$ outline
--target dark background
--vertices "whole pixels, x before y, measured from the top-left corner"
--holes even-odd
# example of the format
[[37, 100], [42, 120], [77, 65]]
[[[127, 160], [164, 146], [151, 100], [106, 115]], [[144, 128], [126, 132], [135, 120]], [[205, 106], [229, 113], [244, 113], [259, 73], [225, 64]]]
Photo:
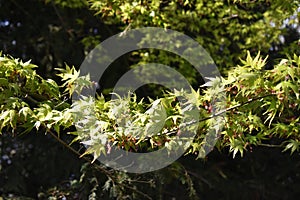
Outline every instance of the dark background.
[[[79, 67], [84, 58], [85, 54], [101, 41], [114, 34], [124, 30], [124, 24], [108, 24], [89, 10], [87, 6], [74, 5], [70, 7], [39, 0], [0, 0], [0, 48], [3, 54], [8, 54], [26, 61], [31, 59], [33, 63], [39, 66], [38, 73], [45, 78], [51, 78], [59, 81], [53, 68], [64, 67], [65, 63]], [[146, 178], [154, 178], [156, 188], [142, 188], [145, 193], [149, 193], [154, 199], [170, 199], [174, 197], [178, 199], [187, 199], [187, 188], [174, 173], [176, 166], [184, 166], [185, 171], [193, 181], [196, 194], [202, 199], [298, 199], [300, 194], [300, 164], [299, 153], [294, 153], [291, 157], [290, 153], [281, 153], [282, 149], [266, 147], [255, 147], [252, 152], [248, 151], [243, 158], [237, 158], [233, 159], [226, 148], [220, 151], [215, 150], [209, 154], [205, 160], [195, 160], [195, 156], [191, 155], [180, 158], [177, 163], [162, 170], [145, 175]], [[52, 138], [42, 131], [14, 137], [10, 132], [0, 136], [0, 196], [16, 198], [18, 195], [22, 200], [26, 197], [34, 199], [45, 199], [50, 196], [56, 196], [59, 200], [66, 196], [70, 199], [87, 199], [89, 193], [93, 187], [93, 177], [103, 181], [98, 184], [104, 184], [105, 176], [91, 167], [86, 167], [85, 161], [75, 155]], [[271, 55], [269, 65], [284, 54], [285, 47], [299, 39], [299, 33], [294, 28], [286, 26], [284, 34], [285, 44], [277, 45], [263, 53]], [[102, 90], [110, 88], [112, 83], [127, 70], [131, 60], [126, 57], [120, 59], [114, 63], [115, 67], [108, 71], [109, 76], [101, 82]], [[99, 185], [97, 193], [102, 199], [108, 198]], [[83, 182], [71, 185], [72, 181], [79, 180], [84, 171], [86, 175]], [[71, 137], [62, 134], [62, 139], [70, 141]], [[232, 52], [237, 51], [233, 46]], [[207, 37], [211, 36], [208, 31]]]

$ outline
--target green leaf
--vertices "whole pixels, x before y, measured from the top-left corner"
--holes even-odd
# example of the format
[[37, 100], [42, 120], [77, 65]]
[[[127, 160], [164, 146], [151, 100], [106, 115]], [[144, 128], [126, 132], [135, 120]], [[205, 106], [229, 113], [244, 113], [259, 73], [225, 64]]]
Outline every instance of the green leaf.
[[283, 151], [284, 152], [288, 150], [291, 150], [291, 153], [289, 154], [293, 154], [296, 150], [299, 151], [299, 148], [300, 142], [299, 142], [295, 140], [289, 140], [288, 143]]

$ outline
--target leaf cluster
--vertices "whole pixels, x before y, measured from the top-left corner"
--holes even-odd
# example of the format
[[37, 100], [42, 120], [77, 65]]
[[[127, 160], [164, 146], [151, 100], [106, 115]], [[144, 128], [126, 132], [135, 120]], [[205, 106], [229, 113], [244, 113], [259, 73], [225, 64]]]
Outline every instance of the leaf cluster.
[[[57, 84], [52, 80], [45, 80], [38, 76], [33, 69], [35, 65], [5, 56], [1, 57], [1, 116], [1, 130], [16, 132], [28, 132], [34, 128], [39, 129], [40, 125], [49, 130], [53, 129], [59, 134], [61, 128], [65, 129], [74, 124], [78, 131], [72, 132], [76, 137], [73, 141], [79, 141], [89, 147], [85, 154], [94, 154], [94, 160], [102, 154], [109, 154], [112, 148], [120, 148], [130, 151], [140, 152], [151, 151], [164, 147], [171, 151], [177, 145], [182, 145], [189, 148], [188, 153], [197, 153], [199, 158], [204, 155], [208, 148], [214, 148], [209, 144], [214, 144], [219, 136], [217, 146], [219, 150], [228, 145], [234, 157], [238, 151], [242, 156], [245, 150], [251, 149], [253, 145], [264, 145], [266, 141], [273, 137], [277, 137], [285, 139], [281, 145], [292, 152], [299, 149], [299, 69], [300, 59], [295, 54], [293, 58], [284, 59], [271, 70], [264, 70], [267, 58], [263, 59], [259, 54], [253, 59], [249, 52], [246, 59], [241, 61], [242, 65], [231, 70], [226, 78], [214, 78], [205, 84], [198, 90], [169, 92], [163, 97], [146, 102], [142, 99], [138, 101], [136, 95], [130, 92], [125, 98], [115, 94], [116, 98], [107, 101], [101, 95], [96, 98], [89, 96], [83, 96], [73, 103], [71, 108], [63, 99], [67, 94], [71, 95], [75, 92], [79, 93], [83, 88], [94, 86], [87, 76], [79, 78], [79, 73], [74, 68], [59, 69], [65, 91], [61, 93]], [[195, 126], [199, 128], [193, 141], [186, 140], [186, 145], [177, 139]], [[214, 133], [214, 138], [205, 137], [212, 129]], [[183, 103], [177, 99], [184, 99]]]

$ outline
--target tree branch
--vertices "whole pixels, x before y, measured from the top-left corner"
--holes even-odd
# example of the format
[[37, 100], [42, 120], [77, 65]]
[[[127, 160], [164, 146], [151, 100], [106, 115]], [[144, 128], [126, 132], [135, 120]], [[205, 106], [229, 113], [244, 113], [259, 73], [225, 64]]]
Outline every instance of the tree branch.
[[[80, 153], [73, 148], [64, 141], [58, 137], [55, 133], [44, 125], [44, 128], [46, 128], [47, 132], [50, 133], [51, 136], [61, 144], [72, 152], [79, 156], [80, 158], [81, 154], [82, 153]], [[103, 172], [110, 178], [111, 178], [112, 181], [115, 182], [114, 180], [115, 180], [113, 176], [112, 176], [110, 172], [94, 162], [93, 164], [92, 161], [92, 160], [86, 157], [82, 157], [84, 160], [92, 164], [97, 168]]]
[[[262, 99], [266, 97], [277, 95], [277, 93], [273, 94], [269, 94], [262, 96], [250, 99], [247, 101], [228, 108], [224, 110], [218, 112], [210, 116], [199, 120], [200, 121], [195, 122], [187, 123], [187, 125], [190, 125], [201, 122], [208, 120], [221, 115], [227, 112], [238, 108], [251, 103], [258, 100]], [[165, 135], [166, 135], [170, 136], [168, 135], [176, 134], [178, 130], [174, 130], [176, 131], [171, 131], [166, 133]]]
[[220, 111], [217, 113], [203, 119], [199, 120], [199, 122], [205, 121], [212, 118], [219, 116], [227, 112], [243, 106], [258, 100], [260, 100], [266, 97], [277, 95], [277, 93], [275, 94], [269, 94], [262, 96], [251, 99], [250, 99], [247, 101], [228, 108], [224, 110]]
[[[129, 189], [146, 198], [147, 199], [152, 200], [152, 198], [148, 195], [137, 189], [129, 186], [126, 184], [122, 183], [118, 183], [111, 173], [112, 172], [110, 172], [94, 162], [94, 163], [91, 162], [93, 161], [86, 157], [80, 157], [82, 158], [88, 162], [93, 165], [98, 169], [102, 171], [108, 177], [112, 180], [114, 184], [117, 184], [122, 186], [125, 188]], [[44, 125], [44, 128], [46, 128], [47, 132], [56, 140], [61, 144], [72, 152], [79, 156], [81, 156], [81, 154], [69, 145], [64, 141], [58, 137], [55, 133]]]
[[280, 148], [284, 146], [281, 144], [269, 144], [259, 143], [261, 144], [257, 144], [257, 146], [269, 147], [276, 148]]

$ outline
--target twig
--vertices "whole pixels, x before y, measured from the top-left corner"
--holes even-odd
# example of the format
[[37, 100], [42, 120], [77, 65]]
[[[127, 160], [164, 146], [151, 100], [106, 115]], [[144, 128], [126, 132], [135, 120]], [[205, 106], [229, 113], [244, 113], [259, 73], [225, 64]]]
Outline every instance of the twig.
[[[79, 156], [83, 156], [81, 154], [69, 145], [64, 141], [57, 136], [54, 132], [45, 126], [44, 126], [46, 129], [48, 133], [50, 133], [51, 136], [65, 147], [74, 153]], [[103, 168], [99, 165], [94, 162], [93, 164], [91, 159], [90, 161], [90, 159], [86, 157], [82, 157], [84, 160], [92, 164], [102, 171], [103, 172], [110, 178], [111, 178], [112, 181], [115, 182], [114, 180], [115, 180], [114, 178], [109, 171]]]
[[[89, 158], [85, 157], [80, 157], [82, 158], [93, 165], [97, 168], [101, 170], [103, 172], [112, 180], [113, 184], [117, 184], [123, 186], [123, 187], [131, 190], [141, 195], [147, 199], [152, 200], [152, 198], [148, 195], [140, 191], [135, 188], [134, 188], [122, 183], [118, 183], [116, 180], [109, 171], [103, 168], [99, 165], [94, 162], [93, 164], [92, 162]], [[65, 147], [74, 153], [79, 156], [81, 156], [81, 154], [70, 146], [64, 141], [57, 136], [54, 132], [45, 126], [44, 126], [46, 129], [48, 133], [50, 133], [51, 136]]]
[[238, 104], [234, 106], [228, 108], [217, 113], [203, 119], [199, 120], [199, 122], [205, 121], [212, 118], [219, 116], [227, 112], [243, 106], [253, 102], [264, 98], [269, 96], [273, 96], [277, 94], [268, 94], [263, 96], [262, 96], [251, 99], [248, 100], [248, 101], [241, 103]]
[[198, 174], [188, 170], [186, 170], [187, 173], [199, 179], [203, 182], [209, 186], [209, 188], [213, 188], [212, 184], [207, 180]]
[[[32, 22], [32, 24], [35, 24], [36, 20], [35, 22], [34, 17], [30, 14], [31, 13], [25, 10], [27, 9], [25, 9], [18, 3], [16, 2], [18, 1], [12, 0], [11, 0], [14, 5], [21, 10], [24, 14], [28, 16]], [[38, 32], [42, 32], [40, 27], [39, 26], [36, 26], [34, 27], [40, 31]]]
[[15, 6], [19, 8], [24, 14], [28, 16], [32, 19], [33, 19], [33, 18], [28, 11], [27, 11], [19, 4], [14, 0], [11, 0], [14, 5], [15, 3]]
[[59, 12], [56, 6], [55, 5], [55, 4], [52, 0], [51, 4], [54, 9], [54, 10], [62, 25], [62, 26], [66, 33], [67, 33], [72, 37], [74, 36], [71, 31], [68, 31], [67, 26], [65, 22]]
[[[226, 113], [227, 112], [243, 106], [253, 102], [264, 98], [269, 96], [273, 96], [277, 94], [268, 94], [266, 95], [250, 99], [247, 101], [228, 108], [224, 110], [218, 112], [208, 117], [198, 120], [200, 121], [189, 122], [191, 123], [186, 123], [186, 125], [190, 125], [201, 122], [208, 120], [221, 115]], [[178, 128], [177, 130], [173, 131], [166, 132], [165, 134], [158, 134], [161, 135], [165, 135], [169, 136], [178, 132]], [[144, 138], [146, 139], [150, 139], [150, 136], [146, 137]], [[137, 139], [139, 139], [138, 137]]]
[[279, 144], [275, 145], [277, 144], [271, 145], [273, 144], [267, 144], [261, 143], [256, 146], [259, 146], [268, 147], [277, 148], [281, 148], [283, 145], [282, 144], [278, 145]]
[[137, 189], [124, 184], [123, 185], [124, 187], [136, 192], [137, 193], [150, 200], [152, 200], [152, 198], [148, 195], [138, 190]]

